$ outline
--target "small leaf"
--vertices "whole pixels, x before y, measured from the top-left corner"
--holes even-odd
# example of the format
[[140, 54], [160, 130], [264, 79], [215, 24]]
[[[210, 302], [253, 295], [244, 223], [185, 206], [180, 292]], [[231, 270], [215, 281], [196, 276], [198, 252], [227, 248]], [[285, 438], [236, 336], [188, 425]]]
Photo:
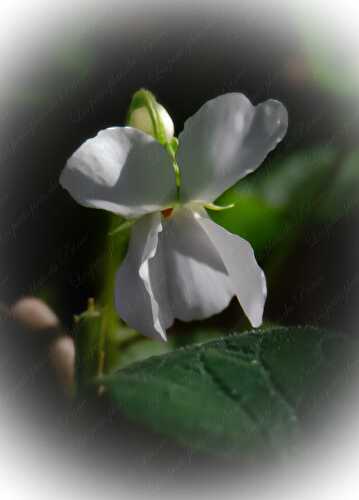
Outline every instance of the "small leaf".
[[354, 361], [352, 342], [344, 337], [313, 328], [275, 328], [267, 330], [232, 335], [222, 339], [192, 346], [136, 363], [101, 380], [107, 389], [109, 395], [125, 416], [187, 447], [218, 454], [252, 456], [261, 453], [269, 454], [282, 453], [293, 446], [308, 420], [321, 408], [326, 412], [328, 400], [336, 399], [335, 382], [342, 376], [349, 373]]

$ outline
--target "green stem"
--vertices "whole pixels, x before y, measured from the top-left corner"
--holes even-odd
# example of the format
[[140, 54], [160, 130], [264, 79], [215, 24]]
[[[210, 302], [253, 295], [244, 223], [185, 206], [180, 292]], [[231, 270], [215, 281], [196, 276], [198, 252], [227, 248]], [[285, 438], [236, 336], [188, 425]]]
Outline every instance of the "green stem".
[[173, 138], [171, 142], [166, 144], [165, 147], [172, 160], [172, 165], [175, 173], [176, 183], [176, 193], [177, 201], [179, 201], [180, 197], [180, 192], [181, 178], [180, 169], [178, 164], [176, 160], [176, 153], [178, 146], [178, 142], [177, 138]]
[[114, 215], [110, 215], [106, 249], [107, 255], [106, 255], [104, 272], [105, 280], [103, 289], [100, 298], [100, 302], [103, 309], [103, 315], [100, 334], [100, 340], [99, 363], [98, 375], [100, 376], [108, 371], [109, 367], [107, 361], [107, 351], [112, 348], [114, 343], [118, 342], [118, 337], [121, 333], [121, 327], [126, 328], [119, 316], [115, 308], [114, 300], [115, 292], [115, 275], [125, 256], [129, 237], [129, 232], [134, 221], [126, 221], [119, 226], [120, 218]]

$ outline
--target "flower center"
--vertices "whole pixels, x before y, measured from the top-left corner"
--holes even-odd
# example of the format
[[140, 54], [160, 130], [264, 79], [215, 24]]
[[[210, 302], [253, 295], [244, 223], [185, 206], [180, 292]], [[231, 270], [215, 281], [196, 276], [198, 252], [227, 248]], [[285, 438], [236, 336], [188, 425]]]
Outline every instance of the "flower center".
[[165, 218], [169, 218], [172, 214], [173, 210], [173, 208], [169, 208], [162, 210], [162, 213]]

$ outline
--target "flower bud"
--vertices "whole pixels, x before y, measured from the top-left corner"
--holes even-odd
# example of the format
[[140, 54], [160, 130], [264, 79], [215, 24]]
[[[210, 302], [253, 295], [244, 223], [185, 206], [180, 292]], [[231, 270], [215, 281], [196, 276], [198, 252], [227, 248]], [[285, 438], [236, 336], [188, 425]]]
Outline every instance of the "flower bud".
[[49, 350], [49, 357], [57, 378], [58, 382], [62, 388], [66, 396], [71, 397], [73, 392], [75, 381], [75, 348], [73, 339], [67, 335], [63, 335], [53, 342]]
[[43, 330], [59, 327], [59, 320], [54, 312], [41, 300], [35, 297], [24, 297], [16, 302], [11, 308], [10, 313], [12, 317], [21, 323], [26, 327], [32, 330]]
[[[145, 106], [143, 106], [133, 110], [130, 115], [128, 123], [129, 126], [136, 128], [156, 138], [154, 127], [150, 114], [148, 110]], [[174, 135], [174, 125], [172, 120], [166, 109], [160, 104], [156, 102], [155, 104], [158, 115], [159, 120], [160, 120], [166, 137], [166, 141], [170, 142]]]

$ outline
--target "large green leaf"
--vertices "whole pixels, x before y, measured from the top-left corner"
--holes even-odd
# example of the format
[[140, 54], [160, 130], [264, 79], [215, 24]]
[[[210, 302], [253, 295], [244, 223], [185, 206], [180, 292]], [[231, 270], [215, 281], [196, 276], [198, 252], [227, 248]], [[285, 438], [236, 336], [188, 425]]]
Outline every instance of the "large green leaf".
[[338, 381], [343, 374], [348, 375], [356, 357], [356, 351], [348, 339], [313, 328], [281, 328], [231, 335], [222, 339], [192, 346], [159, 356], [152, 357], [123, 369], [101, 381], [106, 386], [109, 395], [125, 416], [181, 444], [196, 449], [222, 454], [255, 455], [258, 451], [266, 453], [281, 452], [291, 447], [306, 421], [318, 413], [318, 407], [327, 410], [328, 395], [333, 387], [331, 399], [336, 399], [336, 391], [340, 392]]

